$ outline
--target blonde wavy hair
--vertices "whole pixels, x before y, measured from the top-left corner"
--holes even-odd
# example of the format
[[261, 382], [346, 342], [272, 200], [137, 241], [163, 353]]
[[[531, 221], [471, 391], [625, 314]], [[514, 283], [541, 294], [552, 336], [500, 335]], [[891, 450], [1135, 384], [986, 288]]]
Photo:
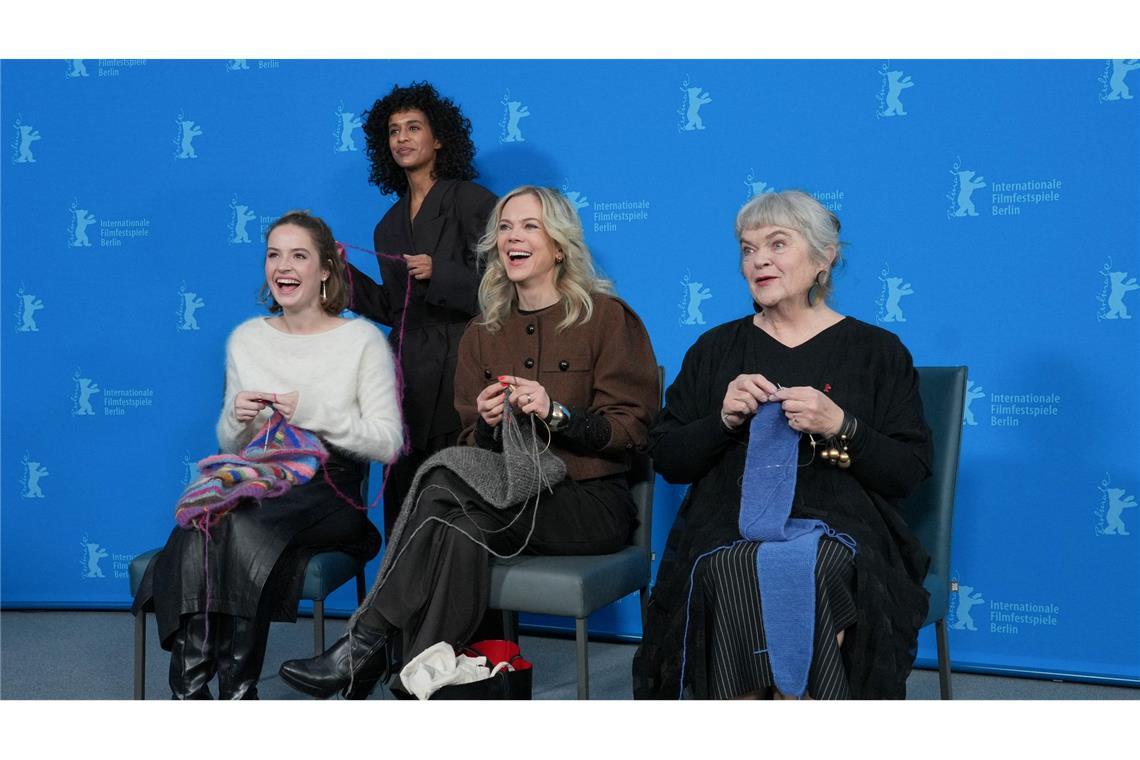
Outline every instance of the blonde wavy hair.
[[613, 284], [597, 272], [591, 255], [585, 243], [583, 229], [574, 205], [560, 192], [551, 188], [526, 185], [516, 188], [500, 198], [490, 215], [485, 233], [479, 242], [478, 250], [485, 272], [479, 285], [478, 296], [483, 318], [479, 323], [493, 333], [498, 332], [517, 301], [517, 290], [509, 278], [497, 250], [498, 229], [503, 209], [507, 202], [519, 195], [530, 194], [538, 199], [542, 208], [542, 223], [546, 233], [554, 242], [564, 259], [555, 265], [555, 285], [560, 294], [560, 301], [565, 311], [565, 317], [556, 328], [561, 331], [577, 323], [587, 323], [593, 315], [592, 293], [613, 294]]

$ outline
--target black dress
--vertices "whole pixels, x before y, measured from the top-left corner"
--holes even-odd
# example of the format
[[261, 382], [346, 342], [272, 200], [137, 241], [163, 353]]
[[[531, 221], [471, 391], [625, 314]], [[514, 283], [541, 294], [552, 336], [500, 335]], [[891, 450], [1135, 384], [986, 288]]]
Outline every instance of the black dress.
[[[741, 539], [737, 527], [748, 426], [730, 434], [720, 423], [719, 413], [726, 388], [739, 373], [759, 373], [784, 387], [811, 386], [827, 393], [835, 403], [858, 420], [858, 430], [849, 444], [852, 466], [845, 471], [815, 459], [804, 435], [791, 516], [821, 520], [857, 541], [853, 580], [823, 588], [817, 563], [817, 600], [830, 599], [833, 607], [826, 616], [817, 604], [817, 631], [830, 624], [847, 631], [841, 654], [850, 696], [857, 698], [905, 698], [905, 683], [916, 653], [917, 633], [925, 618], [929, 599], [922, 585], [929, 559], [894, 506], [930, 473], [931, 445], [918, 391], [918, 377], [908, 351], [892, 333], [847, 317], [798, 347], [788, 348], [754, 325], [751, 316], [711, 329], [688, 351], [680, 372], [667, 393], [664, 414], [651, 433], [654, 467], [668, 482], [692, 484], [670, 532], [649, 605], [646, 631], [634, 660], [634, 695], [638, 698], [677, 698], [686, 687], [695, 697], [717, 696], [715, 652], [708, 633], [715, 630], [715, 594], [688, 592], [694, 561], [704, 553]], [[842, 621], [846, 586], [854, 598], [854, 626]], [[692, 580], [698, 590], [708, 585], [700, 565]]]
[[351, 264], [353, 293], [350, 308], [357, 313], [392, 328], [389, 339], [395, 352], [400, 326], [404, 324], [404, 341], [401, 366], [404, 380], [403, 411], [412, 451], [393, 466], [384, 499], [385, 533], [389, 533], [418, 465], [430, 454], [455, 443], [460, 426], [453, 404], [453, 385], [459, 342], [468, 321], [479, 313], [477, 291], [481, 273], [478, 263], [477, 246], [497, 197], [481, 185], [466, 181], [440, 179], [432, 186], [412, 222], [408, 195], [403, 196], [383, 217], [374, 230], [375, 251], [388, 255], [431, 254], [433, 273], [429, 281], [410, 280], [411, 291], [406, 315], [403, 308], [409, 279], [405, 265], [379, 257], [378, 261], [382, 282], [378, 284]]
[[[135, 615], [152, 601], [163, 649], [169, 649], [172, 636], [178, 629], [181, 615], [206, 611], [261, 620], [294, 621], [309, 557], [319, 552], [337, 548], [366, 560], [376, 555], [380, 546], [379, 534], [366, 515], [337, 496], [319, 471], [311, 481], [260, 503], [248, 500], [223, 517], [211, 530], [208, 542], [199, 530], [174, 527], [163, 549], [149, 565], [131, 608]], [[357, 499], [366, 465], [325, 443], [331, 455], [324, 467], [340, 492]]]

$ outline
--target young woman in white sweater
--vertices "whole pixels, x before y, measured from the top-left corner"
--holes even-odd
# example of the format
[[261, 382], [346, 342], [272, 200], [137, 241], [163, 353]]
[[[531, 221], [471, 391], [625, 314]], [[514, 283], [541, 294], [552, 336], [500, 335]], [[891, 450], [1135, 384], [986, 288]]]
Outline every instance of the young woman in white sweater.
[[238, 454], [276, 411], [293, 425], [320, 436], [330, 457], [311, 480], [276, 497], [241, 505], [212, 526], [208, 540], [200, 531], [175, 528], [163, 550], [151, 564], [134, 603], [137, 610], [153, 599], [162, 647], [171, 650], [170, 685], [175, 699], [211, 699], [208, 684], [216, 672], [221, 699], [255, 699], [270, 621], [294, 619], [308, 559], [317, 552], [337, 547], [370, 559], [379, 550], [379, 535], [365, 514], [342, 497], [357, 499], [369, 461], [392, 462], [404, 442], [393, 357], [383, 334], [367, 320], [339, 317], [347, 302], [345, 266], [329, 228], [321, 219], [300, 211], [285, 214], [268, 229], [263, 297], [274, 316], [249, 319], [234, 330], [227, 343], [225, 399], [217, 425], [217, 438], [223, 451]]

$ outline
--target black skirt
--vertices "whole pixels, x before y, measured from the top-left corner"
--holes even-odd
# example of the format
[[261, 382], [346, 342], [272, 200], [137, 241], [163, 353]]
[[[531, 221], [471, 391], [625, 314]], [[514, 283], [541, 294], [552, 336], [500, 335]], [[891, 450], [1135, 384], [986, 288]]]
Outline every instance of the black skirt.
[[[698, 698], [729, 699], [773, 687], [774, 683], [762, 619], [756, 560], [759, 543], [742, 541], [707, 557], [699, 566], [695, 575], [693, 604], [704, 624], [699, 632], [690, 627], [690, 640], [696, 640], [695, 652], [704, 652], [704, 659], [694, 658], [687, 669], [693, 696]], [[856, 622], [854, 566], [851, 551], [839, 542], [824, 537], [819, 543], [815, 570], [816, 608], [812, 659], [808, 679], [807, 695], [815, 699], [848, 699], [849, 691], [845, 668], [835, 635]]]
[[[261, 503], [248, 499], [222, 518], [205, 536], [200, 530], [175, 527], [162, 550], [149, 565], [131, 609], [135, 614], [153, 601], [161, 644], [168, 649], [171, 636], [178, 630], [181, 615], [207, 611], [251, 618], [268, 616], [271, 621], [295, 621], [307, 562], [316, 553], [333, 549], [347, 551], [365, 561], [376, 555], [380, 546], [379, 534], [364, 512], [347, 503], [329, 486], [320, 470], [311, 481]], [[331, 454], [324, 467], [339, 491], [357, 501], [367, 465], [326, 444]]]

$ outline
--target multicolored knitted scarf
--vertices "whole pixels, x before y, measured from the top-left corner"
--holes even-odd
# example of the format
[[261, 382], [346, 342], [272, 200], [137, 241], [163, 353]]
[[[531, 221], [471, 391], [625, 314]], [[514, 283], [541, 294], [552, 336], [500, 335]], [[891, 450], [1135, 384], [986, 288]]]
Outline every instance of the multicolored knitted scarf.
[[178, 501], [175, 511], [175, 520], [183, 528], [209, 528], [247, 497], [258, 501], [283, 494], [293, 486], [307, 483], [328, 458], [328, 453], [315, 434], [289, 424], [280, 413], [275, 413], [239, 455], [224, 454], [207, 457], [197, 463], [201, 475], [185, 489]]

